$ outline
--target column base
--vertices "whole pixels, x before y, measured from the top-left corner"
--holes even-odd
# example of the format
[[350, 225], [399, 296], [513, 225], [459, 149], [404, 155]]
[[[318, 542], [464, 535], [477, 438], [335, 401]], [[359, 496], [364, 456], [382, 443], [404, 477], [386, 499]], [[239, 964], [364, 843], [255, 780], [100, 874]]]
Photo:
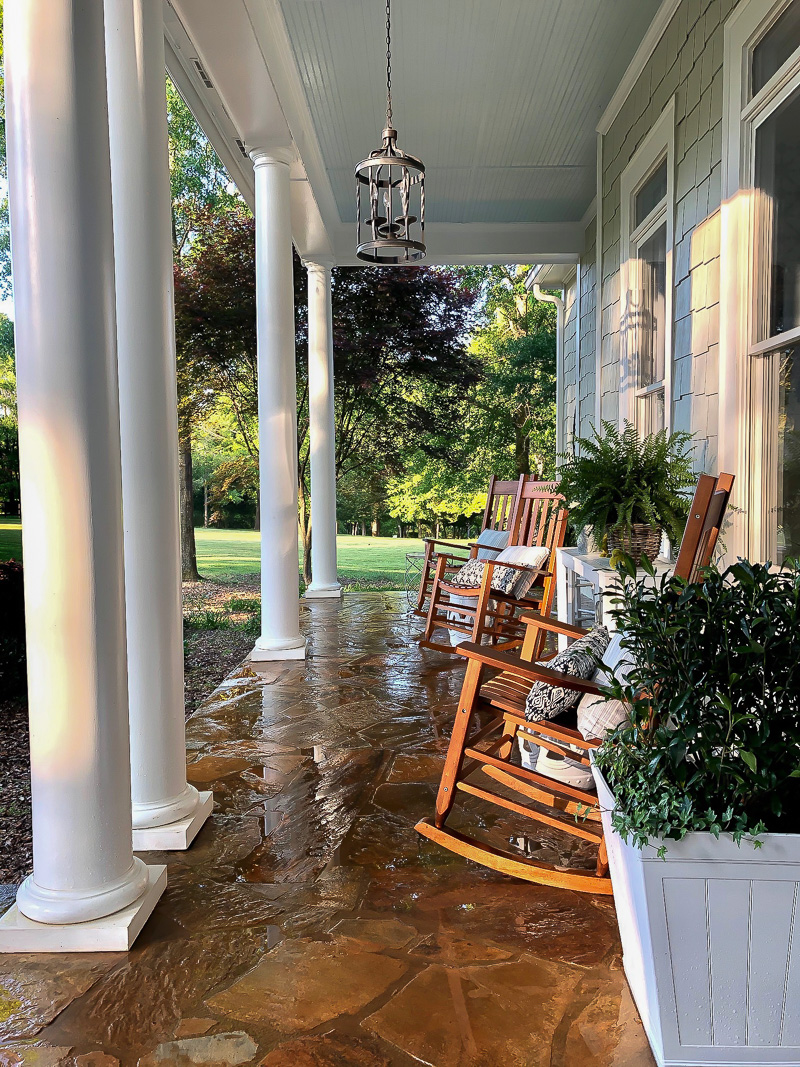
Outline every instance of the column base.
[[197, 789], [187, 782], [180, 794], [166, 802], [160, 801], [151, 804], [132, 802], [132, 808], [133, 830], [138, 830], [156, 828], [172, 824], [180, 820], [193, 816], [199, 803], [199, 794]]
[[165, 825], [133, 829], [133, 852], [162, 851], [180, 851], [188, 849], [213, 810], [213, 794], [209, 791], [199, 792], [199, 801], [194, 811], [187, 816]]
[[148, 866], [148, 885], [143, 894], [126, 908], [107, 916], [86, 922], [56, 925], [36, 922], [23, 915], [15, 903], [0, 919], [0, 953], [79, 952], [126, 951], [130, 949], [165, 889], [167, 884], [167, 868], [163, 865]]
[[307, 588], [302, 598], [310, 600], [317, 599], [338, 598], [342, 598], [342, 588], [339, 584], [315, 586], [313, 581]]
[[257, 642], [250, 656], [251, 661], [257, 662], [270, 661], [295, 660], [304, 660], [306, 656], [306, 644], [305, 639], [301, 638], [302, 643], [295, 646], [282, 648], [272, 648], [262, 646]]

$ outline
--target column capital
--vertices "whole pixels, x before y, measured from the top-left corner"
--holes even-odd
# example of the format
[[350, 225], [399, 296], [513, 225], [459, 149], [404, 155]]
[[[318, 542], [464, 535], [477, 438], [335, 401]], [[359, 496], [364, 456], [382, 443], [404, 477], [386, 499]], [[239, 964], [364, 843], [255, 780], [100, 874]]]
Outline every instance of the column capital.
[[333, 265], [333, 259], [317, 257], [313, 259], [303, 259], [304, 266], [309, 274], [316, 273], [326, 276], [330, 276]]
[[261, 148], [253, 148], [248, 152], [255, 168], [278, 164], [290, 165], [294, 158], [294, 154], [291, 148], [283, 147], [274, 147], [269, 149]]

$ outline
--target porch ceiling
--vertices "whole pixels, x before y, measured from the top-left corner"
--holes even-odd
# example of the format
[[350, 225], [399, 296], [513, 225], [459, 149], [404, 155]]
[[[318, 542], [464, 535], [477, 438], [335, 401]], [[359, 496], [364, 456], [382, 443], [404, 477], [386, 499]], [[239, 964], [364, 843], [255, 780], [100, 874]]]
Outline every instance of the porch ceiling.
[[[393, 80], [399, 144], [426, 162], [429, 259], [433, 262], [570, 258], [582, 247], [581, 221], [591, 203], [595, 184], [595, 128], [660, 5], [657, 0], [460, 0], [396, 0], [393, 9]], [[354, 263], [353, 165], [378, 144], [384, 120], [385, 46], [383, 0], [225, 0], [170, 0], [167, 37], [181, 61], [172, 76], [196, 95], [214, 120], [208, 125], [197, 115], [213, 139], [239, 137], [250, 147], [290, 136], [299, 158], [294, 173], [295, 240], [302, 255], [330, 255], [339, 263]], [[248, 197], [249, 166], [239, 152], [242, 192]], [[212, 86], [198, 82], [194, 58], [199, 58]]]

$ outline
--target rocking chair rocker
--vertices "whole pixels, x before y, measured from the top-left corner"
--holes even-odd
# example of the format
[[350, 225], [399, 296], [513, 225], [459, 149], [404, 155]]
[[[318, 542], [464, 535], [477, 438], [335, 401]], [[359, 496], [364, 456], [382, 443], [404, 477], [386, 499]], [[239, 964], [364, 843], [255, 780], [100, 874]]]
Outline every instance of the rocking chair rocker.
[[[525, 713], [526, 696], [535, 681], [600, 696], [597, 683], [551, 669], [534, 660], [547, 633], [562, 635], [573, 640], [590, 632], [537, 614], [522, 615], [526, 630], [519, 656], [471, 643], [460, 645], [457, 651], [469, 661], [436, 801], [434, 819], [423, 819], [415, 827], [420, 834], [455, 853], [504, 874], [540, 884], [599, 894], [612, 893], [596, 794], [510, 763], [517, 736], [561, 757], [589, 766], [588, 752], [602, 744], [601, 737], [585, 738], [577, 728], [550, 720], [526, 721]], [[461, 833], [444, 825], [460, 792], [597, 845], [598, 851], [595, 872], [536, 862]], [[733, 486], [733, 475], [699, 477], [674, 573], [691, 582], [710, 564]], [[517, 801], [486, 788], [487, 783], [473, 780], [477, 771], [519, 796]], [[482, 727], [477, 721], [479, 712], [489, 711], [492, 719]], [[483, 678], [487, 669], [494, 674], [489, 680]]]

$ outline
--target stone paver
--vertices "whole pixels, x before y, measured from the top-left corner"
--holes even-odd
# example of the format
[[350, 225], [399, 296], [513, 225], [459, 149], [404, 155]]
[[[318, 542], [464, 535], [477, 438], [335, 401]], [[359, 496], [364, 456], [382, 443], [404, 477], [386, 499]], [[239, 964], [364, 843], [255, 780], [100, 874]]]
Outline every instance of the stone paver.
[[[148, 861], [169, 864], [169, 887], [131, 953], [112, 957], [2, 957], [0, 972], [0, 1067], [159, 1067], [237, 1064], [260, 1067], [465, 1067], [652, 1067], [653, 1061], [621, 971], [613, 902], [506, 879], [438, 848], [413, 831], [416, 819], [430, 812], [465, 666], [461, 660], [419, 650], [400, 594], [347, 594], [342, 603], [319, 601], [301, 606], [309, 653], [307, 662], [239, 667], [186, 724], [190, 779], [215, 792], [215, 813], [186, 854], [147, 854]], [[547, 862], [594, 866], [591, 846], [503, 813], [490, 813], [468, 799], [452, 817], [453, 825], [507, 848], [510, 841]]]

